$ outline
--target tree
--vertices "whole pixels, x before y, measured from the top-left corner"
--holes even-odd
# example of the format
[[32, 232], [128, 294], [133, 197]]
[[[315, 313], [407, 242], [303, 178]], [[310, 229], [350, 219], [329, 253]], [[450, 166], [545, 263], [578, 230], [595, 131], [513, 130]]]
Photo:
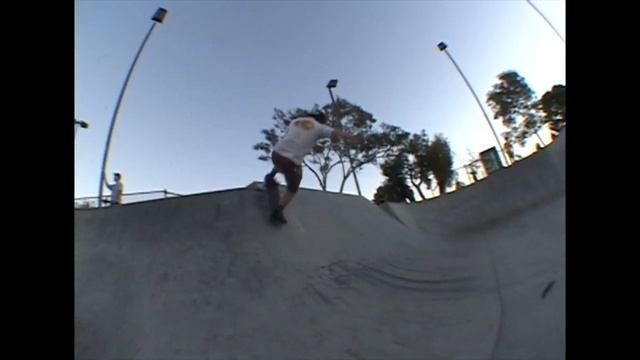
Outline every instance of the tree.
[[544, 94], [540, 99], [536, 105], [536, 107], [544, 116], [543, 120], [556, 135], [562, 127], [566, 125], [566, 89], [564, 85], [554, 85], [552, 89]]
[[474, 183], [479, 181], [478, 175], [481, 170], [482, 166], [482, 161], [477, 158], [475, 154], [471, 152], [471, 150], [467, 148], [468, 158], [464, 167], [471, 181]]
[[471, 178], [473, 183], [474, 183], [479, 181], [478, 174], [480, 166], [480, 165], [478, 160], [474, 160], [464, 166], [467, 173]]
[[[447, 140], [441, 134], [437, 134], [433, 142], [423, 130], [419, 133], [411, 135], [407, 132], [396, 127], [383, 124], [383, 131], [380, 135], [385, 138], [379, 142], [385, 145], [387, 159], [381, 166], [383, 173], [388, 179], [378, 189], [377, 195], [379, 199], [397, 199], [387, 201], [397, 201], [399, 194], [404, 194], [404, 188], [408, 180], [423, 200], [426, 200], [421, 188], [423, 184], [427, 189], [433, 190], [434, 182], [440, 188], [440, 192], [444, 193], [447, 187], [453, 184], [455, 180], [455, 174], [452, 167], [453, 163], [453, 157]], [[407, 199], [414, 201], [412, 197], [405, 196], [402, 200]]]
[[[334, 103], [327, 104], [323, 108], [325, 113], [330, 114], [329, 119], [327, 124], [332, 127], [346, 132], [351, 134], [363, 136], [365, 138], [373, 133], [373, 126], [377, 121], [372, 114], [366, 111], [359, 106], [351, 103], [345, 99], [338, 97]], [[346, 182], [349, 177], [353, 174], [358, 194], [362, 195], [357, 177], [357, 171], [361, 170], [364, 165], [371, 163], [369, 154], [366, 147], [349, 145], [343, 142], [330, 143], [331, 150], [338, 156], [342, 169], [342, 179], [339, 192], [342, 193]], [[345, 168], [345, 164], [348, 164], [348, 168]]]
[[431, 178], [429, 175], [431, 170], [427, 161], [426, 156], [427, 150], [429, 149], [430, 143], [428, 136], [423, 129], [419, 134], [413, 134], [407, 143], [406, 150], [410, 157], [410, 162], [407, 168], [408, 178], [415, 189], [423, 200], [427, 200], [422, 192], [421, 188], [422, 183], [426, 185], [428, 189], [431, 189]]
[[421, 188], [424, 184], [428, 190], [433, 190], [434, 182], [439, 188], [441, 194], [445, 192], [446, 187], [452, 184], [455, 178], [453, 168], [453, 157], [448, 142], [442, 134], [437, 134], [432, 142], [425, 131], [421, 129], [421, 133], [410, 135], [402, 131], [401, 136], [397, 136], [393, 141], [396, 146], [395, 151], [390, 153], [392, 158], [397, 158], [400, 154], [402, 156], [404, 167], [393, 168], [398, 171], [402, 170], [403, 177], [410, 182], [423, 200], [426, 200]]
[[539, 141], [543, 143], [538, 134], [539, 130], [543, 124], [540, 116], [536, 108], [536, 100], [534, 91], [529, 87], [524, 78], [514, 71], [507, 71], [498, 75], [499, 82], [493, 85], [492, 89], [487, 95], [487, 103], [494, 113], [494, 119], [500, 119], [510, 134], [503, 137], [509, 141], [509, 148], [513, 149], [513, 143], [518, 142], [521, 146], [525, 145], [528, 138], [534, 134], [538, 137]]
[[386, 201], [391, 202], [403, 202], [407, 201], [411, 202], [415, 202], [414, 196], [412, 190], [407, 184], [406, 170], [409, 162], [405, 153], [401, 153], [396, 156], [391, 158], [381, 165], [383, 175], [387, 178], [381, 186], [379, 187], [374, 195], [374, 203], [379, 204]]
[[504, 140], [504, 143], [502, 144], [505, 154], [508, 158], [510, 163], [513, 163], [515, 159], [515, 155], [513, 145], [515, 143], [514, 138], [514, 133], [510, 131], [508, 131], [501, 134]]
[[541, 138], [538, 133], [542, 127], [544, 123], [542, 120], [542, 118], [538, 112], [534, 110], [530, 110], [527, 114], [520, 125], [518, 132], [515, 136], [515, 141], [521, 146], [525, 146], [529, 137], [536, 135], [540, 143], [544, 145], [544, 142]]
[[426, 151], [422, 160], [424, 162], [426, 169], [433, 173], [439, 188], [440, 194], [444, 194], [448, 186], [452, 185], [455, 180], [453, 168], [453, 156], [447, 139], [441, 134], [437, 134]]
[[379, 161], [385, 162], [391, 158], [394, 158], [405, 151], [406, 144], [411, 134], [397, 126], [381, 123], [379, 131], [372, 131], [366, 138], [365, 142], [358, 147], [361, 155], [361, 162], [369, 164], [377, 165]]

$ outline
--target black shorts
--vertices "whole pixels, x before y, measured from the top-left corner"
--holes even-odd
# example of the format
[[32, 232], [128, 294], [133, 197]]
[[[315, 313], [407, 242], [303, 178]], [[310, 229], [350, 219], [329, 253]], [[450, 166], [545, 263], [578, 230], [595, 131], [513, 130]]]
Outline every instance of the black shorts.
[[272, 153], [272, 161], [274, 165], [278, 171], [284, 174], [286, 180], [287, 186], [288, 191], [292, 193], [297, 193], [302, 177], [302, 167], [296, 164], [291, 160], [285, 157], [274, 151]]

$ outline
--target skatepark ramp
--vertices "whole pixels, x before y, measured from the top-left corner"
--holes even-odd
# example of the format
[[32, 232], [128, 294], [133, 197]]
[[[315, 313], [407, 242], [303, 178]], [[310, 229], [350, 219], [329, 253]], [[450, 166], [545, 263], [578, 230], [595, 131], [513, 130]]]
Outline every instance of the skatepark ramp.
[[475, 359], [564, 359], [565, 269], [565, 133], [540, 152], [459, 191], [419, 204], [385, 204], [377, 206], [363, 197], [302, 189], [285, 212], [289, 224], [278, 226], [269, 224], [266, 195], [255, 186], [124, 205], [119, 207], [75, 210], [75, 359]]

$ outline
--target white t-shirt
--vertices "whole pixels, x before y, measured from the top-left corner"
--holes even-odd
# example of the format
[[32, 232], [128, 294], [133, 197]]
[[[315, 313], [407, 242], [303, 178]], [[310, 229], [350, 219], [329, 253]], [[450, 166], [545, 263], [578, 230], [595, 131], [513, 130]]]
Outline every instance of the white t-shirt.
[[309, 154], [318, 139], [330, 137], [334, 129], [318, 122], [311, 117], [301, 117], [293, 120], [289, 125], [282, 139], [274, 146], [274, 151], [291, 160], [298, 165], [302, 164], [305, 155]]
[[113, 184], [107, 184], [107, 186], [111, 191], [111, 203], [113, 204], [115, 203], [120, 204], [122, 203], [123, 183], [121, 182], [117, 182]]

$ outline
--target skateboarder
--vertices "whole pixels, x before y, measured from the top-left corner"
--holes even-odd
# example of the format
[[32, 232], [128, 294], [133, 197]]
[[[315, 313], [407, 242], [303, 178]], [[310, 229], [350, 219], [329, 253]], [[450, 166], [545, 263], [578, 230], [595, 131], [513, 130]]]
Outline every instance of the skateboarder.
[[283, 214], [283, 210], [292, 200], [298, 190], [302, 177], [302, 163], [304, 158], [312, 149], [318, 139], [329, 138], [333, 141], [340, 139], [355, 143], [362, 142], [362, 137], [354, 136], [326, 125], [326, 117], [322, 111], [293, 119], [289, 125], [284, 135], [274, 147], [271, 155], [274, 166], [271, 172], [266, 175], [264, 181], [267, 188], [278, 186], [274, 178], [278, 172], [283, 173], [286, 180], [287, 190], [281, 199], [278, 206], [271, 212], [271, 219], [283, 223], [287, 222]]

